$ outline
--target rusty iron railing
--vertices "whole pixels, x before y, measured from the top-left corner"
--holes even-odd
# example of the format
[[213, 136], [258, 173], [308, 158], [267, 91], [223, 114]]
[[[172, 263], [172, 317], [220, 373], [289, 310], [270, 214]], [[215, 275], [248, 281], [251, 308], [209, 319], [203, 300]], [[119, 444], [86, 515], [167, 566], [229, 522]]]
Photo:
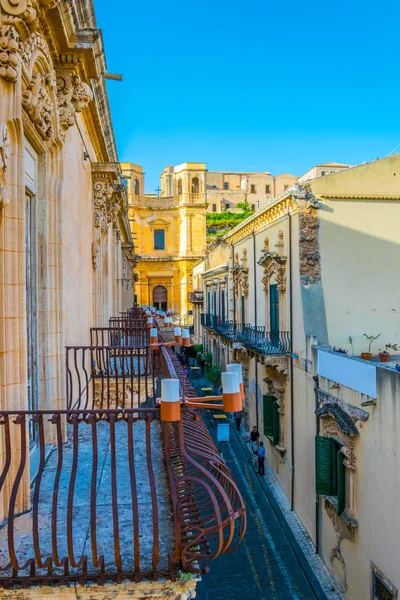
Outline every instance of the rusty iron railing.
[[[163, 499], [169, 493], [157, 471], [163, 468], [159, 415], [157, 408], [121, 411], [82, 411], [0, 412], [0, 426], [4, 438], [6, 454], [0, 478], [0, 494], [7, 486], [11, 491], [5, 523], [0, 532], [0, 587], [63, 584], [73, 581], [96, 582], [148, 579], [155, 580], [161, 577], [175, 578], [177, 572], [168, 557], [174, 546], [174, 534], [170, 518], [171, 506]], [[29, 470], [28, 428], [30, 419], [38, 426], [39, 463], [30, 499], [31, 508], [22, 515], [16, 511], [17, 499], [21, 492], [24, 477]], [[10, 467], [12, 453], [18, 456], [18, 469], [13, 471]], [[50, 456], [46, 455], [50, 440], [55, 440]], [[64, 441], [65, 422], [68, 438]]]
[[154, 356], [149, 347], [109, 346], [77, 346], [66, 348], [66, 397], [68, 410], [114, 409], [135, 408], [140, 407], [152, 398], [155, 387], [155, 372], [153, 366]]
[[[246, 513], [243, 501], [232, 475], [218, 452], [212, 439], [201, 417], [198, 409], [188, 407], [182, 409], [182, 418], [180, 423], [163, 424], [163, 434], [165, 453], [170, 459], [167, 463], [168, 473], [174, 510], [176, 547], [174, 561], [179, 563], [184, 571], [207, 573], [209, 569], [208, 563], [216, 558], [222, 553], [233, 552], [244, 537], [246, 529]], [[162, 348], [162, 371], [164, 376], [180, 379], [182, 393], [188, 398], [197, 395], [183, 371], [175, 355], [170, 348]]]
[[148, 346], [150, 342], [150, 335], [148, 327], [114, 327], [90, 328], [90, 346], [128, 346], [132, 347], [137, 346]]
[[[246, 529], [246, 514], [242, 499], [230, 472], [216, 448], [197, 410], [183, 406], [180, 423], [161, 423], [159, 409], [154, 407], [155, 380], [154, 355], [148, 347], [93, 345], [66, 348], [67, 410], [23, 411], [0, 411], [0, 436], [3, 446], [0, 480], [0, 495], [4, 517], [0, 532], [0, 587], [43, 585], [63, 585], [73, 582], [102, 584], [107, 581], [176, 579], [178, 571], [207, 573], [209, 562], [224, 552], [231, 552], [242, 539]], [[162, 347], [157, 359], [164, 377], [179, 377], [185, 397], [196, 395], [173, 352]], [[28, 442], [33, 423], [36, 433], [37, 461], [32, 460]], [[28, 482], [33, 481], [30, 494]]]
[[109, 327], [122, 328], [147, 328], [147, 318], [133, 318], [128, 315], [127, 316], [111, 317], [109, 320]]

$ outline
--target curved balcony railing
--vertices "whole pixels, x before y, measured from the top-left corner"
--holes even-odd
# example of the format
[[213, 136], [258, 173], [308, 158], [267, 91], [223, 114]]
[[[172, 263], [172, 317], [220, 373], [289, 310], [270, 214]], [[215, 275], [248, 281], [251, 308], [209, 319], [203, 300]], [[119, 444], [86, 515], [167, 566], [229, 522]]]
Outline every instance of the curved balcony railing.
[[[209, 562], [224, 552], [231, 552], [242, 539], [246, 528], [246, 513], [240, 493], [230, 472], [217, 450], [197, 409], [183, 407], [180, 423], [161, 423], [159, 409], [154, 407], [155, 373], [154, 355], [148, 347], [110, 346], [93, 345], [88, 347], [68, 347], [66, 351], [67, 410], [0, 411], [0, 433], [3, 449], [0, 471], [0, 516], [4, 523], [0, 530], [0, 587], [63, 586], [78, 582], [82, 584], [167, 579], [176, 580], [178, 571], [207, 573]], [[176, 355], [169, 349], [163, 348], [156, 359], [164, 377], [180, 377], [186, 397], [197, 395], [185, 377]], [[27, 442], [33, 430], [36, 449], [34, 459]], [[91, 333], [98, 342], [98, 336], [118, 334], [94, 329]]]
[[240, 342], [245, 346], [259, 353], [267, 355], [282, 355], [290, 353], [290, 336], [288, 331], [270, 332], [266, 331], [265, 327], [246, 324], [244, 325], [222, 319], [215, 315], [201, 314], [201, 324], [205, 327], [211, 329], [227, 339]]
[[[183, 570], [204, 573], [209, 570], [208, 563], [223, 553], [233, 552], [244, 536], [246, 529], [246, 512], [243, 500], [231, 473], [218, 451], [197, 409], [189, 408], [183, 410], [183, 419], [178, 423], [164, 424], [164, 439], [166, 455], [171, 456], [171, 462], [168, 466], [168, 472], [176, 521], [176, 539], [180, 540], [176, 548], [175, 561], [181, 563]], [[163, 373], [168, 377], [179, 378], [182, 390], [186, 397], [197, 396], [171, 349], [162, 348]]]

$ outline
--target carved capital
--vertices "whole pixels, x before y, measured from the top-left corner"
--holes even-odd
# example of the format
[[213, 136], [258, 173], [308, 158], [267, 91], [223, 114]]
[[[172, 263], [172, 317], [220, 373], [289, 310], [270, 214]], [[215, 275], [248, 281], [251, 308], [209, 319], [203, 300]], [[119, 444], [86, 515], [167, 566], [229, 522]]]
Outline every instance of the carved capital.
[[6, 187], [6, 177], [10, 159], [10, 139], [7, 127], [5, 123], [1, 121], [0, 126], [0, 205], [6, 206], [9, 202], [8, 195]]
[[61, 70], [57, 72], [57, 95], [59, 107], [60, 122], [61, 128], [65, 131], [75, 123], [75, 113], [80, 112], [87, 107], [89, 103], [93, 98], [92, 91], [86, 83], [82, 82], [79, 76], [65, 70]]

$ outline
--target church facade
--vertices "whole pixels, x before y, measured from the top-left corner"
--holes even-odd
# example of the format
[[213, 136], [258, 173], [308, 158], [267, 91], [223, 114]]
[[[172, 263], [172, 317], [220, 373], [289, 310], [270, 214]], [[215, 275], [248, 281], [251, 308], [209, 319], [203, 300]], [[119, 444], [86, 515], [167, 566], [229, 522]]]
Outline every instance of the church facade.
[[[206, 234], [205, 165], [201, 163], [186, 163], [174, 168], [174, 173], [163, 172], [161, 179], [162, 186], [161, 197], [144, 193], [144, 175], [142, 167], [131, 163], [122, 163], [121, 167], [128, 194], [129, 215], [136, 253], [139, 257], [134, 293], [136, 301], [139, 305], [148, 304], [162, 310], [168, 308], [172, 309], [175, 315], [181, 317], [184, 324], [192, 324], [191, 306], [188, 302], [188, 295], [192, 290], [192, 269], [194, 264], [204, 256], [206, 245]], [[171, 184], [176, 176], [179, 183], [179, 189]]]

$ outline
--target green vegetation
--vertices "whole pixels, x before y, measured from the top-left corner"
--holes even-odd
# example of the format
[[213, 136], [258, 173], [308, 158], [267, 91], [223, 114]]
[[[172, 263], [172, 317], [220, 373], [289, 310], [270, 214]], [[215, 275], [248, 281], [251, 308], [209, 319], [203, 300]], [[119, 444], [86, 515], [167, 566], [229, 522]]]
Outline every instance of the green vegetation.
[[207, 213], [206, 218], [207, 236], [214, 236], [221, 237], [227, 233], [241, 222], [249, 217], [253, 212], [249, 203], [238, 203], [236, 207], [242, 209], [243, 213], [233, 213], [226, 211], [219, 213]]
[[221, 370], [219, 366], [217, 365], [213, 365], [215, 366], [211, 366], [207, 367], [206, 371], [207, 377], [210, 382], [214, 387], [218, 387], [220, 385], [221, 379]]

